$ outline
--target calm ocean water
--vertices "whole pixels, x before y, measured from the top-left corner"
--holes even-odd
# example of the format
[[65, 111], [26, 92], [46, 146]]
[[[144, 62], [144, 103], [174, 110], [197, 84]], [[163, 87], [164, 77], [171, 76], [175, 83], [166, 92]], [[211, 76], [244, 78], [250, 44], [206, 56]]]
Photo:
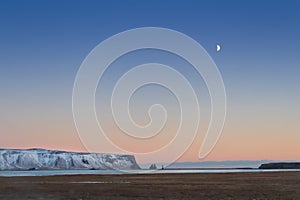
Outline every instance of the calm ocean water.
[[91, 174], [89, 175], [96, 174], [139, 174], [156, 173], [161, 174], [174, 173], [178, 174], [183, 173], [181, 174], [190, 173], [236, 173], [251, 172], [255, 173], [260, 172], [279, 172], [296, 171], [300, 171], [299, 169], [270, 169], [266, 170], [254, 169], [204, 169], [187, 169], [189, 170], [181, 169], [175, 169], [171, 170], [158, 170], [154, 171], [146, 170], [132, 170], [128, 171], [108, 170], [43, 170], [21, 171], [0, 171], [0, 176], [4, 177], [25, 176], [43, 176], [66, 175], [74, 175]]

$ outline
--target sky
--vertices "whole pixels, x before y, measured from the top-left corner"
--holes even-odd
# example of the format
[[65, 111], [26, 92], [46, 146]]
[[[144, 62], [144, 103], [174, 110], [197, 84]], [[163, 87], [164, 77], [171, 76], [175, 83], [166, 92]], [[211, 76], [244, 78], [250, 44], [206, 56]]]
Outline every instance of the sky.
[[[72, 107], [72, 94], [74, 81], [81, 64], [92, 49], [104, 40], [116, 34], [130, 29], [144, 27], [161, 27], [175, 30], [183, 33], [194, 39], [204, 47], [218, 67], [224, 82], [227, 98], [227, 114], [224, 128], [217, 144], [205, 160], [300, 160], [300, 62], [299, 58], [300, 48], [300, 4], [296, 1], [169, 1], [139, 1], [135, 0], [119, 1], [56, 1], [7, 1], [0, 1], [0, 148], [30, 148], [35, 147], [76, 151], [87, 151], [80, 139], [73, 120]], [[202, 143], [209, 113], [209, 102], [202, 79], [192, 78], [193, 72], [181, 61], [165, 52], [151, 50], [132, 53], [115, 63], [104, 80], [104, 84], [98, 87], [96, 97], [97, 114], [99, 118], [107, 113], [108, 105], [102, 102], [107, 96], [101, 98], [101, 89], [109, 93], [114, 83], [126, 68], [120, 68], [120, 66], [151, 61], [152, 59], [173, 65], [178, 64], [177, 68], [190, 79], [193, 87], [198, 89], [197, 96], [201, 101], [204, 124], [190, 148], [180, 157], [179, 161], [199, 161], [198, 157], [199, 147]], [[159, 99], [164, 105], [169, 106], [171, 121], [166, 131], [171, 137], [178, 124], [178, 119], [172, 118], [178, 112], [176, 99], [166, 89], [154, 85], [144, 88], [144, 92], [133, 94], [137, 102], [132, 107], [134, 120], [141, 124], [149, 122], [146, 114], [148, 107]], [[146, 151], [154, 146], [140, 146], [122, 141], [115, 141], [134, 150], [134, 146], [140, 151]], [[112, 120], [104, 121], [109, 130], [113, 134], [116, 128], [110, 128]], [[221, 51], [216, 51], [216, 44], [221, 44]], [[161, 156], [158, 160], [163, 161], [165, 157]]]

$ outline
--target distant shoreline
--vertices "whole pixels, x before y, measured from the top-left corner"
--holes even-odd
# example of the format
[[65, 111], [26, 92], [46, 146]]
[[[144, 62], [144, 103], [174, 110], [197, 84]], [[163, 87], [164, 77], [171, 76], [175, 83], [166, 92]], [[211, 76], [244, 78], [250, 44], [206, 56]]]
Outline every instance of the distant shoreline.
[[110, 170], [89, 170], [83, 169], [85, 170], [44, 170], [22, 171], [0, 171], [0, 177], [38, 177], [61, 176], [90, 176], [113, 175], [118, 175], [122, 176], [122, 175], [126, 176], [131, 174], [132, 175], [148, 175], [163, 174], [161, 175], [174, 174], [182, 175], [189, 174], [196, 174], [194, 175], [201, 174], [244, 174], [251, 173], [255, 174], [260, 173], [273, 173], [296, 172], [300, 173], [300, 169], [232, 169], [198, 170], [142, 170], [130, 170], [126, 171]]

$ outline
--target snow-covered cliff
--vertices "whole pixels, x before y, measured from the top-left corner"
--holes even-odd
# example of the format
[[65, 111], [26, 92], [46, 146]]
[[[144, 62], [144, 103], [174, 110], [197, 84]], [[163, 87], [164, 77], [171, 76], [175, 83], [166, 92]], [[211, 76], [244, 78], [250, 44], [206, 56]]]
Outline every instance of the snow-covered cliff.
[[81, 153], [73, 152], [57, 151], [41, 149], [15, 150], [0, 149], [0, 170], [30, 170], [37, 169], [35, 170], [50, 169], [121, 169], [125, 170], [132, 169], [139, 169], [139, 167], [135, 160], [135, 157], [131, 155], [105, 154], [93, 153]]

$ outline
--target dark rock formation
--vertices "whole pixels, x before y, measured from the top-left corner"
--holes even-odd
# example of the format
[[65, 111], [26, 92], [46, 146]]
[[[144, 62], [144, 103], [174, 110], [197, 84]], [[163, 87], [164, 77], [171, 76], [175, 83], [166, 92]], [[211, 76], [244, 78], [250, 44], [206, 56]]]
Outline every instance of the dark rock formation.
[[151, 170], [156, 170], [157, 168], [156, 164], [150, 164], [152, 165], [148, 168]]
[[300, 162], [282, 162], [280, 163], [269, 163], [263, 164], [258, 168], [261, 169], [300, 169]]

